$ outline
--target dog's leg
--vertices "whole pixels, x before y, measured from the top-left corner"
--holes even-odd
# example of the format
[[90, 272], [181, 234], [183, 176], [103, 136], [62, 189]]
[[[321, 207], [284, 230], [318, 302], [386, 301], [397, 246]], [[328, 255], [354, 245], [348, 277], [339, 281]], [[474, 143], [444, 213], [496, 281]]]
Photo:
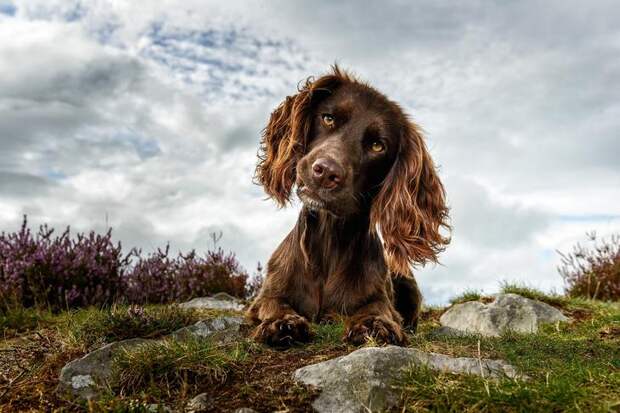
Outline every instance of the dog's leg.
[[248, 311], [247, 316], [254, 324], [258, 324], [252, 335], [255, 340], [273, 346], [289, 346], [295, 342], [305, 342], [310, 340], [311, 336], [309, 324], [307, 320], [296, 312], [295, 310], [282, 299], [259, 296], [253, 303]]
[[394, 306], [403, 319], [405, 328], [414, 332], [416, 331], [422, 302], [422, 296], [416, 282], [415, 278], [411, 277], [405, 277], [401, 275], [392, 275], [392, 282], [394, 294]]
[[387, 296], [361, 307], [350, 317], [345, 321], [345, 331], [344, 340], [356, 345], [363, 344], [368, 338], [373, 339], [380, 343], [403, 345], [407, 343], [407, 339], [402, 330], [400, 317], [389, 300]]

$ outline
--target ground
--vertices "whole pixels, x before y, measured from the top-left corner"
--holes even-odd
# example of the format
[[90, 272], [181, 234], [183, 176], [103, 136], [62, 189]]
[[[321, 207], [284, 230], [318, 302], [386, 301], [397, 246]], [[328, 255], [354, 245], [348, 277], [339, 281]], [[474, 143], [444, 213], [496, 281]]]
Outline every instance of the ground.
[[[211, 343], [191, 343], [184, 345], [166, 342], [147, 351], [124, 354], [116, 359], [114, 379], [109, 392], [99, 402], [86, 404], [64, 399], [55, 393], [59, 372], [64, 364], [107, 342], [135, 336], [159, 337], [202, 318], [218, 316], [221, 312], [201, 312], [161, 306], [151, 306], [143, 309], [118, 306], [111, 309], [81, 309], [54, 315], [30, 310], [17, 312], [0, 319], [4, 337], [0, 344], [0, 411], [146, 411], [147, 406], [154, 403], [180, 409], [195, 395], [206, 391], [214, 411], [226, 411], [239, 407], [252, 407], [259, 411], [310, 411], [315, 391], [295, 384], [291, 378], [292, 372], [299, 367], [348, 353], [356, 349], [341, 342], [342, 323], [314, 325], [315, 338], [311, 343], [284, 350], [267, 348], [245, 339], [226, 345]], [[437, 327], [442, 308], [427, 308], [423, 314], [418, 333], [409, 337], [411, 346], [448, 355], [505, 359], [532, 378], [527, 382], [511, 380], [491, 381], [476, 377], [433, 372], [421, 369], [409, 370], [394, 385], [402, 391], [402, 398], [396, 411], [513, 411], [517, 412], [546, 411], [620, 411], [620, 304], [544, 295], [532, 290], [509, 290], [515, 286], [505, 286], [506, 290], [546, 301], [564, 311], [574, 322], [547, 326], [535, 335], [506, 334], [499, 338], [463, 337], [437, 337], [431, 332]], [[454, 300], [490, 299], [471, 291]]]

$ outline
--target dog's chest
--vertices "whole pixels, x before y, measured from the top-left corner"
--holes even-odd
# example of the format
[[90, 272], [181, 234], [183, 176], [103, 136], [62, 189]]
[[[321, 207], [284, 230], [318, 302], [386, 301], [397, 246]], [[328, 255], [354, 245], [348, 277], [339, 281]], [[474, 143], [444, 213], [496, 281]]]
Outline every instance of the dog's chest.
[[299, 306], [302, 314], [315, 321], [332, 318], [337, 315], [348, 315], [355, 311], [364, 295], [364, 291], [361, 291], [359, 287], [360, 283], [354, 283], [347, 282], [347, 278], [340, 274], [331, 274], [327, 276], [317, 277], [308, 277], [306, 282], [302, 288]]

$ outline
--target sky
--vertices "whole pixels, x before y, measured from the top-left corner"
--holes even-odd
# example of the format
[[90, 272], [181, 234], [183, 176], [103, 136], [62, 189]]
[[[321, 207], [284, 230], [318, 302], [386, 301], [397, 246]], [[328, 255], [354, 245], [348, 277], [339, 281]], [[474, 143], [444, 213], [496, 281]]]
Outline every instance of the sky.
[[45, 222], [59, 229], [69, 224], [74, 231], [103, 231], [111, 225], [115, 239], [148, 252], [169, 242], [174, 251], [212, 248], [211, 232], [224, 232], [218, 245], [234, 252], [250, 273], [268, 257], [295, 223], [300, 204], [279, 210], [252, 181], [260, 133], [272, 111], [285, 96], [294, 94], [300, 80], [325, 73], [335, 61], [401, 104], [422, 129], [447, 191], [453, 227], [452, 243], [440, 257], [440, 264], [414, 269], [427, 303], [440, 304], [468, 288], [494, 293], [503, 281], [519, 282], [548, 291], [562, 291], [558, 251], [567, 252], [591, 230], [604, 237], [620, 231], [620, 12], [617, 2], [527, 1], [518, 2], [372, 1], [150, 1], [0, 0], [0, 231], [17, 230], [25, 213], [33, 227]]

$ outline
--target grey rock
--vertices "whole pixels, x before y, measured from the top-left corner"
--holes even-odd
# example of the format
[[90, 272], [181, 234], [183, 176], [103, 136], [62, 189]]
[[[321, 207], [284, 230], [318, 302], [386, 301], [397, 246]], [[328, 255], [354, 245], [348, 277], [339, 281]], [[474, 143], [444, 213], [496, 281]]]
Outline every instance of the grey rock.
[[242, 311], [245, 305], [239, 300], [225, 293], [219, 293], [211, 297], [198, 297], [184, 303], [179, 304], [179, 307], [187, 309], [216, 309], [225, 310]]
[[219, 300], [232, 301], [237, 301], [239, 300], [235, 297], [225, 292], [220, 292], [211, 296], [211, 298]]
[[536, 333], [541, 323], [553, 323], [570, 320], [558, 310], [548, 304], [535, 300], [530, 299], [514, 294], [498, 294], [492, 303], [487, 304], [477, 301], [472, 301], [453, 305], [441, 316], [440, 321], [443, 327], [453, 329], [436, 332], [445, 335], [457, 332], [473, 334], [479, 334], [485, 336], [498, 337], [506, 330], [522, 333]]
[[201, 393], [189, 401], [186, 407], [186, 413], [197, 413], [206, 411], [211, 405], [211, 401], [207, 394], [208, 393]]
[[161, 404], [153, 403], [154, 404], [150, 404], [146, 407], [148, 412], [157, 413], [172, 413], [173, 411], [170, 407]]
[[243, 319], [242, 317], [224, 316], [208, 320], [201, 320], [191, 326], [182, 328], [172, 333], [172, 337], [177, 340], [184, 340], [190, 338], [203, 338], [212, 336], [227, 341], [236, 338], [238, 335]]
[[313, 403], [314, 409], [319, 412], [347, 412], [380, 411], [395, 406], [399, 398], [399, 391], [391, 384], [402, 375], [405, 369], [420, 366], [440, 371], [479, 375], [490, 379], [509, 378], [527, 378], [518, 374], [514, 367], [501, 360], [496, 360], [469, 358], [454, 358], [446, 355], [424, 352], [417, 349], [392, 346], [363, 348], [347, 355], [320, 363], [303, 367], [294, 372], [294, 380], [318, 388], [321, 392], [319, 396]]
[[243, 407], [245, 408], [239, 408], [235, 410], [234, 409], [234, 413], [257, 413], [256, 410], [249, 408]]
[[143, 339], [130, 339], [122, 341], [111, 343], [80, 358], [70, 362], [63, 367], [60, 373], [58, 391], [64, 394], [68, 394], [85, 399], [90, 399], [95, 398], [107, 387], [107, 383], [111, 375], [111, 365], [113, 355], [117, 351], [130, 349], [152, 341]]
[[435, 329], [430, 332], [431, 336], [438, 337], [456, 337], [466, 335], [468, 334], [464, 332], [447, 326], [442, 326]]

